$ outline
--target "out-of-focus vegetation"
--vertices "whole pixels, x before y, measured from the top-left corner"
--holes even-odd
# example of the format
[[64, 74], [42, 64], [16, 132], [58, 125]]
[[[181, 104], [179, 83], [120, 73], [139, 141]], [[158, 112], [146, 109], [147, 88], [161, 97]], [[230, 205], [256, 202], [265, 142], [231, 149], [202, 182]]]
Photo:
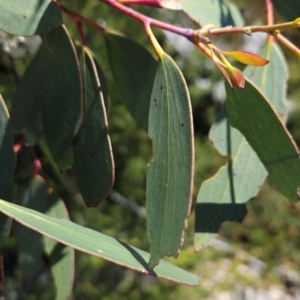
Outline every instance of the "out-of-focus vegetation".
[[[189, 228], [186, 234], [185, 244], [178, 259], [169, 259], [174, 263], [201, 276], [201, 285], [196, 288], [180, 286], [136, 273], [100, 259], [80, 253], [76, 253], [76, 274], [74, 286], [73, 299], [184, 299], [205, 299], [222, 290], [237, 290], [246, 285], [263, 288], [267, 288], [273, 284], [290, 287], [276, 271], [276, 266], [298, 271], [300, 264], [300, 210], [297, 206], [292, 208], [289, 203], [266, 185], [257, 197], [248, 204], [249, 213], [242, 224], [234, 223], [224, 223], [220, 233], [236, 249], [242, 249], [267, 264], [259, 275], [243, 271], [240, 266], [247, 266], [249, 257], [242, 252], [236, 251], [225, 252], [212, 248], [207, 248], [195, 254], [193, 250], [193, 211], [189, 220]], [[90, 28], [85, 28], [87, 43], [94, 52], [107, 77], [111, 99], [109, 114], [109, 128], [116, 166], [116, 176], [114, 191], [98, 209], [87, 208], [76, 192], [72, 178], [72, 169], [66, 173], [65, 180], [74, 192], [68, 198], [67, 204], [71, 219], [80, 224], [120, 239], [142, 249], [148, 249], [145, 215], [142, 213], [145, 206], [146, 165], [151, 161], [151, 143], [146, 133], [138, 128], [122, 102], [117, 88], [112, 81], [105, 52], [104, 40], [100, 33]], [[188, 42], [156, 30], [158, 38], [164, 48], [176, 61], [181, 68], [188, 84], [194, 111], [196, 154], [194, 198], [202, 181], [213, 175], [226, 160], [218, 154], [207, 139], [209, 129], [217, 114], [223, 94], [220, 74], [212, 64], [195, 48], [191, 47]], [[24, 288], [22, 275], [17, 266], [18, 254], [13, 231], [3, 252], [5, 268], [5, 287], [7, 299], [53, 299], [54, 291], [49, 271], [45, 268], [32, 286]], [[70, 8], [101, 23], [125, 33], [147, 47], [154, 54], [141, 24], [96, 1], [67, 1], [63, 2]], [[287, 53], [290, 70], [290, 77], [288, 95], [291, 110], [288, 126], [298, 145], [300, 145], [299, 66], [296, 58]], [[9, 105], [14, 91], [16, 78], [12, 75], [10, 58], [0, 49], [0, 92]], [[245, 17], [248, 22], [264, 22], [264, 1], [255, 0], [249, 6], [249, 1], [234, 1], [243, 11]], [[140, 7], [139, 10], [149, 15], [154, 13], [156, 18], [166, 20], [189, 27], [194, 25], [181, 13]], [[16, 177], [21, 189], [26, 182], [31, 171], [29, 163], [30, 155], [25, 149], [19, 153]], [[21, 76], [30, 60], [30, 56], [14, 59], [15, 71]], [[242, 37], [229, 38], [224, 35], [219, 42], [225, 44], [228, 49], [238, 44], [243, 45]], [[299, 30], [291, 30], [288, 34], [290, 39], [296, 44], [300, 43]], [[74, 38], [78, 36], [73, 24], [65, 15], [65, 20]]]

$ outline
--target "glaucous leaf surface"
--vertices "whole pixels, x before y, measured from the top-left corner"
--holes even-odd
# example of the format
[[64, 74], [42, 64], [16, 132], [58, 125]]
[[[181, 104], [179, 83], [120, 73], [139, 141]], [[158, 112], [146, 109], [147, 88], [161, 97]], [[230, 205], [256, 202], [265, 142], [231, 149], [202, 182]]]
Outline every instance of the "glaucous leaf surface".
[[[24, 282], [29, 286], [33, 284], [35, 279], [39, 272], [41, 272], [44, 266], [43, 253], [43, 237], [38, 233], [20, 224], [17, 224], [17, 231], [18, 245], [20, 250], [19, 253], [19, 262], [23, 277]], [[47, 205], [47, 187], [45, 182], [40, 176], [35, 176], [29, 183], [28, 187], [27, 187], [22, 196], [21, 203], [22, 206], [39, 211], [40, 212], [45, 212]]]
[[147, 203], [147, 220], [148, 232], [151, 250], [151, 257], [149, 263], [150, 269], [158, 264], [160, 259], [165, 255], [177, 257], [179, 250], [183, 243], [184, 232], [187, 226], [187, 218], [190, 212], [192, 194], [194, 155], [193, 127], [189, 94], [186, 85], [183, 75], [173, 60], [168, 55], [163, 54], [160, 59], [159, 64], [155, 78], [151, 97], [150, 108], [148, 134], [152, 141], [153, 149], [153, 160], [148, 167], [147, 174], [146, 199]]
[[199, 23], [203, 25], [213, 24], [217, 28], [227, 26], [243, 26], [244, 21], [240, 12], [238, 8], [233, 4], [226, 0], [220, 0], [216, 1], [208, 0], [177, 0], [181, 5], [184, 11], [194, 20]]
[[82, 86], [79, 67], [79, 63], [74, 46], [65, 26], [62, 26], [43, 36], [43, 57], [44, 63], [43, 65], [45, 77], [43, 100], [43, 118], [45, 134], [51, 151], [53, 156], [60, 168], [64, 169], [68, 167], [72, 164], [73, 160], [72, 144], [79, 127], [81, 121], [82, 111]]
[[145, 274], [150, 274], [177, 283], [193, 286], [197, 286], [200, 282], [198, 277], [166, 261], [162, 261], [155, 269], [155, 271], [149, 270], [147, 263], [150, 257], [150, 254], [113, 238], [90, 229], [81, 226], [65, 219], [56, 219], [27, 208], [0, 200], [0, 211], [5, 214], [24, 225], [38, 232], [63, 244], [84, 252], [110, 261], [123, 266]]
[[29, 145], [34, 145], [38, 140], [43, 130], [42, 111], [42, 103], [44, 91], [44, 82], [45, 80], [43, 64], [44, 63], [43, 58], [44, 54], [41, 47], [28, 66], [18, 85], [15, 93], [13, 99], [11, 118], [12, 125], [14, 129], [23, 132], [26, 136]]
[[80, 62], [81, 64], [81, 71], [83, 86], [83, 117], [81, 125], [74, 144], [74, 163], [76, 176], [79, 188], [86, 205], [92, 207], [98, 206], [110, 191], [112, 187], [114, 179], [114, 164], [110, 140], [108, 133], [106, 111], [101, 90], [101, 84], [99, 80], [95, 63], [91, 54], [88, 49], [84, 48], [82, 54]]
[[[50, 238], [44, 237], [44, 246], [46, 254], [48, 255], [50, 260], [52, 273], [54, 280], [56, 288], [56, 300], [65, 299], [70, 299], [72, 292], [73, 284], [74, 280], [75, 264], [75, 252], [73, 248], [69, 247], [57, 242]], [[64, 203], [58, 196], [55, 192], [51, 191], [48, 194], [47, 208], [46, 215], [53, 218], [62, 219], [69, 219], [68, 213]]]
[[148, 129], [148, 121], [150, 100], [153, 83], [157, 66], [157, 62], [149, 52], [141, 46], [135, 42], [122, 36], [115, 34], [107, 33], [105, 36], [109, 62], [115, 83], [118, 88], [123, 100], [132, 116], [140, 127], [146, 130]]
[[[196, 252], [208, 245], [211, 238], [217, 235], [222, 222], [227, 221], [241, 221], [244, 217], [246, 213], [246, 204], [251, 198], [255, 197], [267, 174], [267, 172], [254, 151], [241, 133], [236, 129], [230, 126], [227, 116], [224, 104], [217, 118], [212, 126], [209, 135], [210, 139], [220, 154], [231, 158], [225, 166], [221, 167], [215, 176], [202, 183], [197, 199], [195, 219], [195, 234], [194, 245]], [[257, 53], [271, 62], [262, 68], [248, 66], [243, 73], [257, 85], [260, 89], [272, 102], [272, 104], [280, 115], [284, 118], [287, 114], [287, 109], [285, 104], [286, 82], [288, 77], [286, 63], [279, 46], [270, 39], [261, 50]]]
[[245, 137], [262, 162], [269, 173], [268, 182], [288, 199], [294, 203], [298, 201], [297, 191], [300, 186], [300, 170], [299, 151], [294, 141], [277, 114], [268, 101], [253, 84], [247, 81], [245, 88], [232, 91], [226, 84], [227, 98], [226, 104], [229, 118], [231, 125], [238, 129]]
[[62, 24], [62, 19], [60, 10], [56, 4], [51, 0], [0, 0], [0, 30], [1, 30], [14, 35], [30, 36], [47, 32]]

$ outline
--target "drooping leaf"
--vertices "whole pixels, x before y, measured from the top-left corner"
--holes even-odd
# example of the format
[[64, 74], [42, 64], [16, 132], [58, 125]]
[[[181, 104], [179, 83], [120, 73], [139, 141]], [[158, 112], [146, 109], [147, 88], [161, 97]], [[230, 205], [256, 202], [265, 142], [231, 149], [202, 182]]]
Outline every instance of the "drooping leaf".
[[288, 77], [287, 63], [283, 54], [279, 46], [270, 38], [267, 42], [265, 46], [259, 51], [259, 55], [267, 59], [271, 62], [265, 66], [261, 68], [249, 66], [244, 70], [244, 75], [258, 87], [269, 100], [272, 104], [280, 117], [284, 119], [287, 115], [286, 96], [286, 85]]
[[284, 0], [286, 1], [278, 0], [272, 0], [272, 2], [274, 6], [278, 12], [280, 14], [285, 18], [290, 21], [292, 21], [297, 18], [300, 17], [300, 1], [298, 0]]
[[270, 61], [260, 56], [250, 52], [237, 50], [239, 51], [222, 51], [223, 54], [227, 56], [231, 57], [240, 62], [249, 65], [258, 66], [262, 66], [268, 64], [269, 62]]
[[[196, 252], [208, 245], [211, 238], [217, 234], [223, 221], [239, 221], [243, 219], [246, 213], [246, 202], [251, 198], [255, 197], [267, 174], [265, 169], [256, 154], [240, 132], [230, 126], [226, 114], [226, 108], [223, 106], [209, 133], [209, 137], [215, 147], [221, 155], [232, 157], [228, 163], [219, 170], [216, 175], [203, 183], [199, 191], [197, 198], [197, 203], [195, 217], [195, 234], [194, 245]], [[254, 82], [267, 97], [272, 100], [272, 104], [283, 119], [287, 113], [287, 109], [285, 103], [286, 83], [288, 75], [285, 61], [282, 53], [279, 47], [270, 39], [258, 54], [271, 61], [269, 64], [262, 68], [248, 66], [243, 73]]]
[[27, 140], [30, 145], [34, 145], [38, 140], [43, 130], [42, 113], [42, 99], [44, 91], [44, 79], [45, 79], [43, 66], [43, 52], [41, 48], [32, 60], [21, 80], [18, 84], [13, 100], [11, 121], [14, 129], [25, 133]]
[[97, 61], [95, 57], [93, 56], [94, 61], [99, 79], [101, 84], [101, 91], [106, 109], [107, 110], [107, 114], [109, 114], [111, 102], [110, 104], [110, 98], [108, 85], [107, 80], [103, 71], [100, 65]]
[[73, 160], [72, 148], [73, 140], [78, 130], [81, 119], [82, 111], [82, 90], [78, 58], [74, 46], [65, 26], [62, 26], [45, 35], [43, 40], [44, 62], [45, 82], [43, 100], [43, 117], [45, 134], [53, 156], [59, 166], [64, 169], [70, 166]]
[[147, 262], [150, 256], [148, 253], [110, 237], [90, 229], [81, 226], [65, 219], [58, 219], [47, 216], [33, 210], [0, 200], [0, 211], [26, 226], [65, 245], [71, 246], [76, 249], [113, 262], [115, 263], [146, 274], [154, 275], [160, 278], [187, 285], [195, 286], [199, 284], [198, 277], [166, 261], [162, 261], [160, 265], [156, 267], [155, 272], [149, 270], [147, 266]]
[[252, 83], [247, 82], [245, 88], [237, 90], [234, 92], [226, 85], [227, 97], [226, 105], [231, 125], [238, 129], [243, 134], [262, 162], [267, 170], [269, 174], [268, 182], [292, 202], [298, 202], [297, 190], [300, 186], [300, 170], [299, 151], [292, 138], [266, 98], [262, 95]]
[[158, 67], [151, 96], [148, 132], [153, 144], [153, 160], [148, 167], [147, 174], [147, 185], [146, 189], [148, 233], [151, 249], [151, 258], [149, 262], [150, 269], [158, 264], [161, 257], [167, 255], [176, 257], [183, 242], [184, 231], [186, 228], [186, 220], [189, 214], [190, 209], [193, 178], [193, 165], [194, 161], [193, 152], [193, 133], [190, 100], [185, 81], [179, 69], [171, 58], [163, 53]]
[[150, 53], [136, 43], [124, 37], [114, 34], [108, 33], [105, 35], [107, 48], [108, 57], [111, 69], [116, 85], [118, 88], [123, 100], [131, 114], [139, 126], [146, 130], [148, 127], [148, 120], [150, 100], [151, 93], [156, 70], [157, 68], [157, 63]]
[[[75, 252], [73, 248], [64, 245], [56, 242], [50, 238], [44, 237], [45, 252], [49, 256], [51, 265], [52, 273], [56, 287], [56, 300], [65, 299], [70, 299], [71, 296], [74, 278], [74, 274]], [[58, 197], [56, 193], [52, 191], [48, 196], [48, 208], [46, 212], [47, 216], [58, 219], [65, 219], [69, 220], [68, 212], [62, 200]]]
[[[13, 146], [14, 140], [13, 133], [10, 122], [8, 110], [4, 101], [0, 93], [0, 197], [8, 201], [13, 201], [14, 180], [14, 176], [15, 156], [13, 150]], [[4, 244], [6, 238], [9, 234], [11, 226], [11, 219], [1, 214], [0, 217], [0, 247]]]
[[14, 182], [14, 175], [15, 157], [13, 149], [14, 139], [9, 117], [9, 114], [5, 102], [0, 94], [0, 173], [0, 197], [8, 201], [12, 201], [13, 196]]
[[89, 206], [93, 207], [98, 206], [112, 188], [114, 177], [114, 165], [110, 140], [108, 133], [106, 112], [103, 97], [100, 89], [101, 86], [94, 61], [88, 49], [84, 48], [81, 59], [81, 66], [84, 95], [84, 107], [83, 120], [74, 145], [74, 163], [76, 176], [80, 191], [85, 202]]
[[50, 31], [54, 28], [62, 24], [62, 20], [60, 10], [56, 4], [51, 0], [0, 0], [0, 30], [4, 31], [11, 34], [16, 35], [28, 36], [35, 35], [43, 33]]
[[[19, 248], [20, 249], [19, 258], [20, 267], [23, 274], [23, 279], [27, 285], [31, 285], [35, 279], [36, 275], [41, 271], [44, 265], [43, 256], [43, 237], [38, 233], [24, 226], [18, 224], [17, 229], [17, 233]], [[37, 176], [32, 179], [24, 193], [22, 197], [21, 204], [22, 206], [39, 211], [40, 212], [45, 212], [47, 205], [47, 187], [45, 181], [41, 177]]]
[[210, 1], [212, 0], [177, 0], [181, 5], [183, 9], [191, 18], [197, 22], [201, 23], [203, 25], [212, 24], [216, 27], [233, 26], [243, 26], [244, 21], [240, 12], [237, 7], [233, 4], [226, 0]]

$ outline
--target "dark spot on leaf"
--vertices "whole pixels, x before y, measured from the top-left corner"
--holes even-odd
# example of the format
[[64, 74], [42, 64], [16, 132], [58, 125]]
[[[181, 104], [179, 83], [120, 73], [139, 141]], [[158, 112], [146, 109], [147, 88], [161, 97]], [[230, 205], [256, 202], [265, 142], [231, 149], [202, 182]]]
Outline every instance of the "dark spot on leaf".
[[236, 176], [236, 173], [233, 173], [233, 176]]
[[154, 105], [157, 106], [157, 99], [156, 98], [152, 101], [154, 101]]
[[24, 13], [23, 18], [27, 19], [27, 17]]
[[181, 123], [181, 127], [184, 127], [184, 123]]
[[160, 89], [163, 90], [163, 86], [161, 86]]

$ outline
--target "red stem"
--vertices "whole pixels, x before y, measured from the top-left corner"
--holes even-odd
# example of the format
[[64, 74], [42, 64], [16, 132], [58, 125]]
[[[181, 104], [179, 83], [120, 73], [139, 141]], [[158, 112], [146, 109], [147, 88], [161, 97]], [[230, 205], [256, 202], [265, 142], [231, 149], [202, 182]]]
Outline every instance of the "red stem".
[[189, 28], [184, 28], [176, 26], [160, 21], [150, 18], [130, 8], [123, 5], [123, 4], [119, 3], [115, 0], [99, 0], [97, 1], [102, 2], [118, 10], [139, 21], [144, 24], [148, 24], [159, 28], [162, 29], [175, 33], [179, 35], [184, 36], [190, 40], [193, 40], [194, 30]]
[[103, 33], [106, 32], [106, 29], [99, 25], [95, 22], [81, 15], [70, 10], [66, 7], [60, 3], [56, 0], [51, 0], [56, 3], [60, 9], [64, 12], [76, 23], [81, 22], [85, 24], [89, 25], [93, 27], [99, 31]]
[[123, 4], [125, 5], [129, 5], [133, 4], [133, 5], [137, 4], [151, 6], [157, 7], [161, 7], [160, 2], [162, 1], [160, 0], [119, 0], [118, 2]]
[[79, 21], [76, 22], [78, 32], [79, 32], [80, 37], [82, 46], [86, 46], [86, 40], [83, 30], [82, 22], [81, 21], [77, 22]]
[[274, 19], [273, 4], [271, 0], [266, 0], [266, 10], [267, 22], [268, 26], [270, 26], [274, 24]]

